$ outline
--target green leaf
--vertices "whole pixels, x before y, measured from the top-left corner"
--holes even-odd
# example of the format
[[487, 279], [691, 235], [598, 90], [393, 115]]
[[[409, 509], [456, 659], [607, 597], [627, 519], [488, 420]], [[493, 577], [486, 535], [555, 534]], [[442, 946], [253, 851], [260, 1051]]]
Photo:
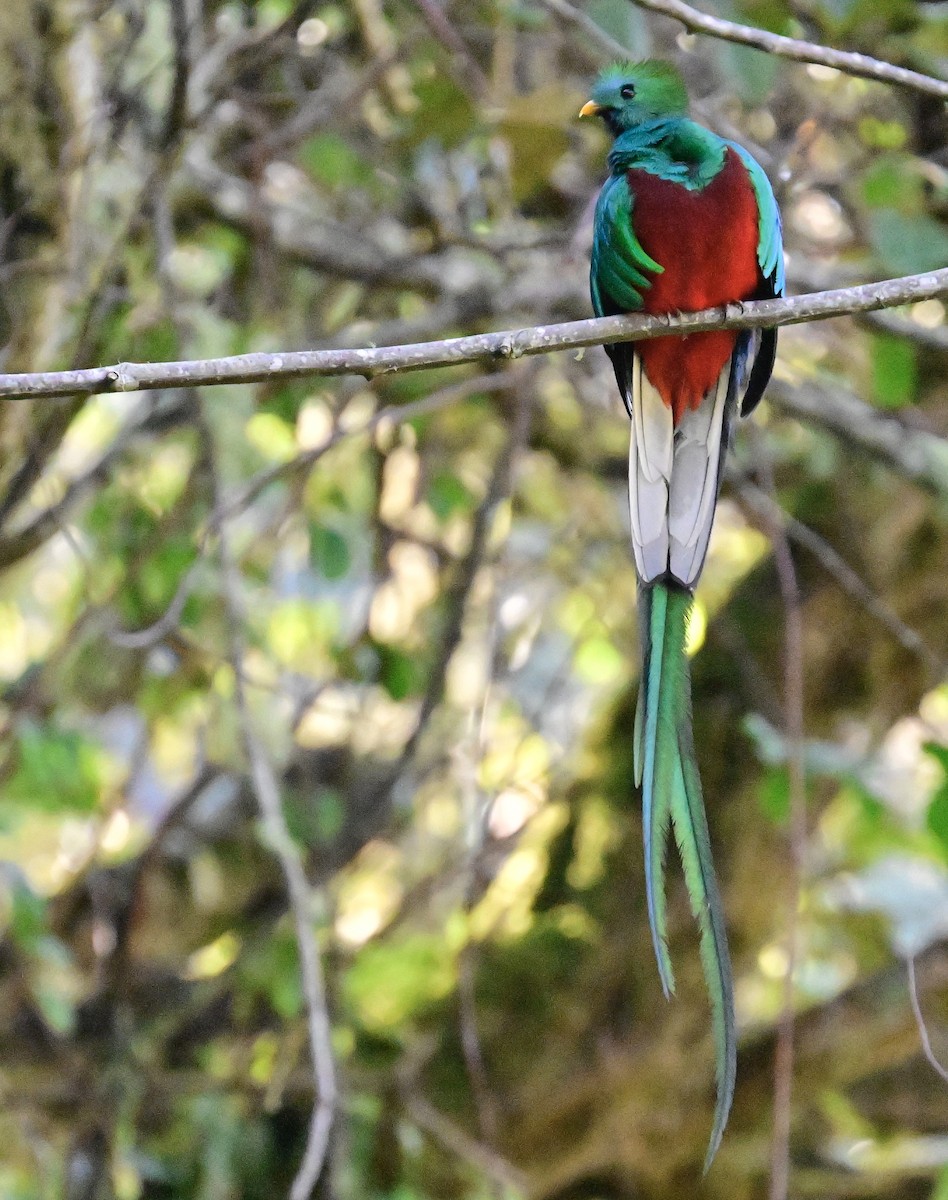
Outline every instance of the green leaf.
[[927, 815], [927, 827], [938, 839], [944, 851], [948, 856], [948, 786], [943, 786], [936, 794], [929, 807]]
[[862, 177], [861, 186], [863, 200], [868, 206], [894, 208], [906, 213], [923, 211], [924, 197], [922, 178], [918, 170], [913, 168], [913, 161], [910, 155], [890, 154], [873, 162]]
[[195, 555], [194, 545], [189, 537], [168, 536], [143, 563], [139, 575], [139, 595], [126, 598], [134, 603], [136, 623], [150, 619], [164, 612], [177, 591], [183, 577], [193, 562]]
[[17, 766], [3, 793], [3, 798], [9, 802], [49, 813], [90, 812], [94, 810], [99, 799], [101, 751], [98, 746], [76, 732], [24, 723], [17, 732]]
[[44, 983], [33, 988], [33, 993], [48, 1024], [60, 1035], [67, 1035], [72, 1032], [75, 1022], [75, 1005], [69, 996], [57, 987]]
[[926, 818], [927, 828], [938, 840], [946, 857], [948, 857], [948, 747], [932, 742], [924, 744], [923, 749], [940, 764], [943, 772], [943, 778], [930, 803]]
[[13, 884], [11, 900], [10, 932], [14, 940], [21, 948], [30, 953], [34, 953], [39, 943], [46, 934], [46, 900], [32, 891], [25, 882], [18, 880]]
[[344, 576], [349, 570], [351, 563], [348, 545], [345, 538], [333, 528], [317, 524], [311, 528], [311, 555], [312, 561], [326, 579], [333, 580]]
[[609, 684], [621, 678], [625, 664], [625, 658], [607, 637], [595, 636], [583, 641], [576, 652], [574, 663], [576, 674], [584, 680], [592, 684]]
[[343, 796], [338, 790], [330, 788], [322, 788], [316, 798], [315, 813], [315, 826], [318, 839], [322, 842], [329, 842], [338, 836], [342, 830], [345, 822], [346, 811], [345, 800]]
[[265, 996], [277, 1014], [285, 1020], [296, 1016], [302, 1008], [302, 993], [300, 984], [298, 951], [296, 941], [289, 929], [280, 927], [274, 934], [253, 946], [237, 960], [236, 971], [245, 989], [251, 993]]
[[432, 137], [444, 147], [452, 148], [469, 140], [478, 127], [478, 115], [464, 89], [444, 71], [438, 70], [426, 78], [420, 78], [415, 81], [413, 89], [418, 102], [418, 107], [406, 129], [406, 137], [411, 142], [421, 143]]
[[422, 673], [417, 659], [389, 646], [378, 646], [381, 663], [381, 681], [392, 700], [401, 701], [419, 690], [422, 677]]
[[350, 186], [364, 186], [371, 183], [374, 177], [371, 167], [338, 133], [324, 132], [309, 139], [300, 149], [299, 156], [302, 164], [316, 180], [331, 188], [340, 190]]
[[789, 818], [790, 804], [790, 794], [789, 771], [784, 767], [776, 767], [767, 771], [762, 779], [758, 793], [758, 802], [763, 813], [777, 826], [785, 826]]
[[881, 208], [867, 214], [869, 240], [881, 265], [885, 270], [898, 275], [918, 273], [941, 269], [948, 260], [948, 233], [939, 222], [925, 214], [910, 216], [891, 208]]
[[439, 471], [431, 480], [427, 489], [427, 501], [434, 513], [442, 520], [449, 518], [453, 513], [461, 511], [470, 511], [475, 499], [470, 491], [456, 475], [447, 471]]
[[886, 334], [874, 334], [871, 341], [871, 355], [874, 397], [877, 404], [885, 408], [900, 408], [913, 402], [917, 390], [918, 380], [917, 357], [915, 347], [906, 339]]
[[454, 983], [456, 974], [453, 957], [442, 938], [419, 933], [364, 945], [345, 976], [344, 991], [348, 1002], [359, 1021], [371, 1030], [385, 1031], [416, 1015], [433, 1001], [445, 995]]

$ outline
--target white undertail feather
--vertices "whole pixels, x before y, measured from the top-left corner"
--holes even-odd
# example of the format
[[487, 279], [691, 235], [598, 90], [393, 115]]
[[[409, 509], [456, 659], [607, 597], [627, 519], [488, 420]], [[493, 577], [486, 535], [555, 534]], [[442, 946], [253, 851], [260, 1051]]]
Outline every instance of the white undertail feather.
[[669, 549], [668, 516], [668, 496], [674, 458], [674, 432], [672, 414], [646, 376], [636, 354], [632, 366], [632, 412], [629, 478], [630, 512], [634, 553], [639, 577], [646, 581], [659, 577], [667, 570]]
[[673, 575], [689, 586], [696, 582], [704, 560], [713, 522], [720, 475], [720, 457], [728, 448], [722, 442], [731, 370], [728, 362], [719, 377], [716, 387], [707, 394], [697, 410], [689, 410], [682, 419], [676, 435], [673, 471], [669, 494], [670, 569]]
[[688, 410], [675, 431], [671, 412], [643, 370], [637, 355], [632, 365], [632, 421], [629, 472], [632, 539], [637, 569], [643, 582], [649, 583], [669, 573], [685, 587], [694, 587], [703, 565], [713, 522], [720, 475], [720, 458], [727, 450], [725, 430], [733, 397], [730, 360], [725, 366], [715, 386], [706, 395], [697, 409]]

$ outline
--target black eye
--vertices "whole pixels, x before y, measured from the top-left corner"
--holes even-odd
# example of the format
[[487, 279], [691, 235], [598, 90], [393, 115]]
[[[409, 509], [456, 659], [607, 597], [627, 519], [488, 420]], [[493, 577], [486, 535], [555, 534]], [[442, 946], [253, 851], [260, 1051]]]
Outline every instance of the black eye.
[[631, 100], [635, 95], [635, 88], [633, 84], [624, 84], [620, 90], [620, 95], [623, 100]]

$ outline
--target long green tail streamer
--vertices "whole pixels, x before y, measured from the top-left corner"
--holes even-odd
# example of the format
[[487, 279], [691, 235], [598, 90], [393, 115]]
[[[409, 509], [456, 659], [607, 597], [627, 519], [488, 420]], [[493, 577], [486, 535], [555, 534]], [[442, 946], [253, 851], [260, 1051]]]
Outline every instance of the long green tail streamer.
[[705, 1162], [706, 1172], [719, 1146], [733, 1099], [736, 1070], [736, 1044], [732, 977], [722, 906], [714, 874], [706, 815], [693, 743], [690, 672], [685, 643], [692, 596], [687, 590], [659, 583], [642, 589], [640, 597], [644, 650], [643, 678], [635, 724], [635, 774], [642, 787], [646, 885], [650, 926], [659, 972], [666, 996], [675, 989], [667, 942], [667, 920], [664, 879], [668, 828], [672, 825], [683, 865], [692, 911], [699, 925], [701, 958], [710, 997], [715, 1046], [717, 1094], [713, 1127]]

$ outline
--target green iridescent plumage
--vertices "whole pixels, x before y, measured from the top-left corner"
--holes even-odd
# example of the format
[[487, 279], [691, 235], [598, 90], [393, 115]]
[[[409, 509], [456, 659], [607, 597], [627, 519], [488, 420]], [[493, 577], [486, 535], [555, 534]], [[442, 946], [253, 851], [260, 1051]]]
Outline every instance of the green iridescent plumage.
[[674, 992], [674, 977], [667, 946], [667, 922], [664, 882], [664, 856], [670, 824], [681, 856], [692, 911], [700, 929], [700, 953], [711, 1000], [717, 1093], [713, 1126], [705, 1163], [706, 1170], [718, 1149], [732, 1102], [736, 1073], [736, 1035], [734, 1022], [732, 976], [722, 906], [716, 882], [692, 732], [690, 670], [685, 645], [692, 598], [688, 591], [659, 584], [641, 589], [639, 611], [643, 632], [643, 670], [634, 741], [635, 778], [643, 791], [643, 831], [645, 843], [647, 892], [654, 947], [665, 996]]
[[[639, 614], [643, 646], [643, 669], [634, 732], [634, 774], [642, 790], [646, 893], [653, 944], [664, 992], [675, 990], [669, 950], [664, 878], [667, 837], [672, 830], [680, 853], [692, 909], [700, 931], [701, 958], [711, 1001], [718, 1091], [706, 1170], [719, 1146], [732, 1101], [737, 1072], [732, 976], [722, 906], [715, 879], [692, 731], [690, 671], [685, 645], [692, 594], [704, 559], [731, 421], [740, 404], [746, 414], [758, 402], [771, 373], [776, 343], [776, 331], [741, 332], [722, 352], [723, 372], [713, 359], [714, 378], [672, 414], [667, 388], [676, 394], [677, 360], [663, 359], [664, 376], [649, 377], [643, 365], [648, 352], [628, 344], [607, 347], [632, 423], [630, 490], [633, 540], [640, 583]], [[600, 115], [614, 137], [607, 178], [596, 207], [590, 278], [593, 307], [598, 315], [639, 310], [668, 311], [689, 307], [675, 297], [696, 294], [709, 304], [782, 293], [784, 285], [780, 215], [767, 177], [748, 151], [688, 119], [685, 86], [669, 63], [616, 63], [600, 74], [580, 115]], [[699, 338], [679, 341], [681, 370], [687, 376], [690, 355], [706, 353]], [[688, 282], [693, 247], [702, 270], [693, 289]], [[746, 259], [734, 259], [734, 244], [746, 247]], [[704, 202], [720, 179], [719, 199]], [[732, 286], [751, 289], [730, 297], [725, 289]], [[643, 195], [653, 205], [643, 221]], [[710, 211], [722, 224], [709, 227]], [[675, 378], [666, 376], [670, 360]]]

